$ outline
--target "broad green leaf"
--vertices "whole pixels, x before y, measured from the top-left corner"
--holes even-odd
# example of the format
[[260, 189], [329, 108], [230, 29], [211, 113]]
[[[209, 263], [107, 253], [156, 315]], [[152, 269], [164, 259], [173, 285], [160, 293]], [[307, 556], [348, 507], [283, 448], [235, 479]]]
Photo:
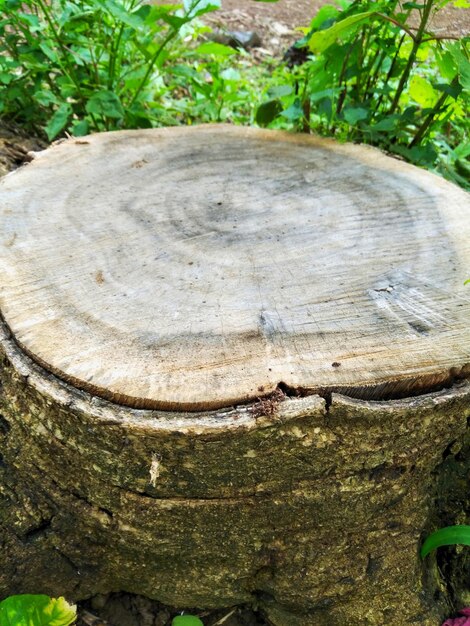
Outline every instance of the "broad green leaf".
[[35, 101], [44, 106], [48, 106], [52, 104], [60, 105], [61, 101], [57, 96], [50, 91], [45, 89], [43, 90], [39, 90], [34, 93]]
[[118, 97], [114, 92], [103, 90], [93, 94], [86, 104], [86, 110], [88, 113], [116, 119], [120, 119], [124, 117], [124, 110]]
[[440, 72], [443, 77], [451, 82], [456, 75], [458, 70], [458, 67], [453, 58], [451, 54], [448, 50], [442, 50], [436, 49], [435, 54], [435, 58]]
[[12, 74], [4, 72], [0, 72], [0, 82], [6, 85], [8, 85], [13, 79], [14, 78]]
[[282, 116], [291, 121], [297, 121], [303, 118], [304, 114], [300, 100], [296, 99], [294, 103], [281, 113]]
[[1, 626], [69, 626], [76, 620], [76, 607], [67, 603], [63, 597], [55, 599], [45, 595], [15, 595], [3, 600], [0, 604], [0, 622]]
[[344, 118], [349, 124], [354, 125], [359, 121], [367, 119], [369, 115], [369, 110], [361, 107], [348, 107], [344, 109], [343, 114]]
[[423, 558], [432, 551], [442, 546], [453, 545], [470, 545], [470, 526], [466, 525], [458, 525], [441, 528], [429, 535], [423, 544], [420, 552], [421, 558]]
[[212, 55], [220, 57], [227, 57], [238, 53], [236, 50], [228, 46], [214, 42], [207, 42], [202, 44], [196, 48], [195, 53], [202, 55]]
[[[45, 128], [48, 138], [51, 141], [64, 129], [67, 124], [69, 118], [72, 113], [72, 107], [67, 103], [62, 103], [53, 115], [47, 124]], [[0, 620], [0, 624], [3, 625]]]
[[172, 622], [172, 626], [203, 626], [203, 623], [198, 617], [190, 615], [180, 615], [173, 618]]
[[457, 84], [458, 85], [443, 83], [433, 84], [434, 89], [438, 91], [443, 92], [455, 99], [458, 98], [462, 91], [462, 86]]
[[325, 22], [332, 20], [338, 17], [340, 13], [337, 7], [327, 4], [320, 8], [316, 14], [315, 18], [311, 21], [310, 28], [312, 30], [316, 30], [320, 29]]
[[320, 53], [324, 51], [336, 42], [340, 38], [351, 33], [352, 30], [356, 29], [362, 24], [370, 20], [371, 17], [375, 15], [375, 11], [369, 11], [350, 16], [336, 23], [329, 28], [319, 31], [313, 33], [309, 41], [309, 46], [310, 50], [316, 53]]
[[279, 116], [283, 109], [281, 102], [278, 100], [271, 100], [267, 102], [260, 105], [257, 110], [255, 119], [257, 124], [260, 126], [268, 126], [275, 118]]
[[459, 80], [460, 83], [465, 90], [470, 90], [470, 61], [467, 56], [463, 49], [464, 42], [456, 42], [448, 45], [448, 50], [452, 56], [452, 57], [458, 68]]
[[278, 85], [273, 87], [268, 90], [267, 95], [271, 98], [277, 98], [290, 95], [292, 94], [294, 90], [293, 86], [286, 84], [282, 85]]
[[468, 0], [454, 0], [452, 4], [457, 8], [466, 8], [464, 9], [470, 8], [470, 1]]
[[437, 102], [438, 95], [429, 82], [423, 77], [415, 74], [411, 79], [409, 85], [409, 93], [413, 100], [423, 107], [426, 108], [431, 107]]
[[214, 11], [221, 8], [221, 0], [183, 0], [184, 9], [188, 17], [192, 19], [192, 18], [203, 15], [203, 14]]
[[398, 116], [391, 116], [381, 120], [377, 123], [370, 128], [375, 131], [389, 131], [394, 129], [397, 124]]
[[230, 81], [240, 81], [241, 77], [240, 72], [237, 70], [233, 68], [228, 68], [220, 72], [220, 77], [225, 80]]
[[82, 120], [75, 122], [72, 126], [72, 131], [73, 135], [78, 137], [86, 135], [89, 133], [89, 125], [87, 120]]
[[326, 89], [323, 90], [311, 92], [310, 99], [312, 103], [321, 100], [325, 98], [329, 98], [333, 97], [342, 91], [342, 87], [335, 87]]
[[467, 279], [464, 283], [464, 285], [470, 284], [470, 279]]
[[56, 51], [49, 46], [46, 42], [42, 41], [39, 44], [39, 46], [44, 53], [53, 63], [57, 63], [59, 57]]
[[126, 10], [122, 3], [117, 2], [114, 0], [94, 0], [97, 6], [101, 7], [106, 12], [113, 16], [117, 21], [121, 22], [134, 29], [139, 29], [143, 24], [143, 20], [137, 15]]

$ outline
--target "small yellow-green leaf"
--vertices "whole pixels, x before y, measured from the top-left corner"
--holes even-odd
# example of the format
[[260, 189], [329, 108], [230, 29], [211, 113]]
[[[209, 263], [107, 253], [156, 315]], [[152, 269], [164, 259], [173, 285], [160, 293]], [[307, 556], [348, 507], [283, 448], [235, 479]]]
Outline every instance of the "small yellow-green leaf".
[[418, 75], [414, 75], [411, 79], [409, 87], [409, 93], [413, 100], [424, 108], [432, 107], [436, 102], [439, 96], [436, 91], [426, 79]]
[[11, 596], [0, 602], [0, 622], [1, 626], [69, 626], [76, 620], [76, 606], [68, 604], [63, 597], [55, 598], [51, 598], [46, 595], [33, 595], [25, 594]]

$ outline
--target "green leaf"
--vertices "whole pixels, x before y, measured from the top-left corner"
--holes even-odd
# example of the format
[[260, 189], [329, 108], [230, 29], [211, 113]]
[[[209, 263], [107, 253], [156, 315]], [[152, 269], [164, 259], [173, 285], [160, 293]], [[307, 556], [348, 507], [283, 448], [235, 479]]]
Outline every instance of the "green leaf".
[[190, 615], [180, 615], [173, 618], [172, 622], [172, 626], [203, 626], [203, 623], [198, 617]]
[[454, 60], [451, 54], [448, 50], [442, 50], [436, 49], [435, 54], [436, 61], [440, 72], [441, 72], [442, 76], [450, 82], [456, 76], [458, 69], [457, 65]]
[[45, 89], [43, 90], [39, 90], [34, 93], [34, 97], [37, 102], [42, 105], [47, 107], [52, 104], [61, 105], [61, 100], [57, 96], [50, 91]]
[[282, 103], [278, 100], [271, 100], [267, 102], [260, 105], [257, 110], [255, 119], [256, 123], [260, 126], [268, 126], [275, 118], [279, 116], [283, 109]]
[[465, 90], [470, 90], [470, 62], [463, 48], [464, 44], [463, 42], [456, 42], [448, 45], [448, 50], [457, 66], [459, 75], [459, 81], [462, 86]]
[[458, 84], [457, 85], [444, 83], [440, 83], [436, 84], [433, 84], [433, 88], [438, 91], [443, 92], [455, 99], [458, 98], [462, 91], [462, 86]]
[[111, 118], [120, 119], [124, 117], [124, 110], [118, 97], [114, 92], [103, 90], [93, 94], [86, 104], [86, 111], [89, 113]]
[[297, 121], [303, 118], [304, 114], [300, 100], [301, 99], [296, 99], [294, 103], [281, 113], [282, 116], [291, 121]]
[[310, 50], [316, 53], [320, 53], [324, 51], [336, 42], [340, 38], [358, 28], [361, 24], [370, 20], [371, 16], [375, 15], [375, 11], [369, 11], [350, 16], [336, 23], [329, 28], [315, 32], [314, 32], [310, 38], [309, 45]]
[[73, 135], [79, 137], [87, 135], [89, 132], [89, 125], [87, 120], [82, 120], [75, 122], [72, 126], [72, 131]]
[[228, 68], [220, 72], [220, 78], [221, 78], [227, 81], [239, 81], [241, 80], [241, 76], [239, 71], [233, 68]]
[[49, 46], [46, 42], [41, 42], [40, 41], [39, 46], [44, 53], [53, 63], [57, 63], [59, 57], [56, 51]]
[[423, 544], [420, 552], [421, 558], [425, 558], [430, 552], [442, 546], [453, 545], [457, 544], [470, 546], [470, 526], [466, 525], [456, 525], [442, 528], [429, 535]]
[[464, 283], [464, 285], [470, 284], [470, 279], [467, 279]]
[[290, 95], [292, 94], [294, 90], [292, 86], [287, 84], [282, 85], [278, 85], [273, 87], [268, 90], [267, 95], [271, 98], [277, 98]]
[[197, 47], [195, 51], [196, 54], [205, 55], [212, 55], [220, 57], [227, 57], [238, 53], [236, 50], [228, 46], [214, 42], [206, 42]]
[[418, 75], [414, 75], [411, 79], [409, 85], [409, 93], [413, 100], [423, 107], [431, 107], [436, 103], [438, 96], [428, 80]]
[[335, 19], [339, 16], [340, 12], [337, 7], [330, 4], [326, 4], [319, 9], [315, 17], [312, 21], [310, 25], [310, 30], [316, 30], [321, 29], [323, 24], [328, 21], [328, 22]]
[[220, 0], [183, 0], [184, 9], [188, 17], [192, 19], [203, 14], [214, 11], [221, 8], [221, 4]]
[[1, 626], [69, 626], [76, 620], [76, 607], [67, 603], [63, 597], [55, 599], [45, 595], [15, 595], [3, 600], [0, 604], [0, 622]]
[[[71, 106], [67, 103], [62, 103], [50, 119], [45, 128], [48, 138], [51, 141], [64, 129], [72, 112]], [[1, 625], [1, 619], [0, 622]]]
[[377, 123], [372, 126], [372, 130], [377, 131], [389, 131], [394, 129], [397, 123], [398, 116], [391, 116], [381, 120]]
[[369, 115], [369, 110], [361, 107], [348, 107], [344, 109], [343, 114], [344, 118], [349, 124], [354, 125], [359, 121], [367, 119]]
[[136, 30], [143, 26], [143, 20], [138, 15], [131, 13], [125, 9], [122, 3], [117, 2], [114, 0], [94, 0], [95, 4], [103, 9], [104, 12], [109, 14], [117, 20]]
[[333, 97], [342, 91], [342, 87], [335, 87], [317, 91], [311, 93], [310, 99], [312, 103], [321, 100], [325, 98], [331, 98]]

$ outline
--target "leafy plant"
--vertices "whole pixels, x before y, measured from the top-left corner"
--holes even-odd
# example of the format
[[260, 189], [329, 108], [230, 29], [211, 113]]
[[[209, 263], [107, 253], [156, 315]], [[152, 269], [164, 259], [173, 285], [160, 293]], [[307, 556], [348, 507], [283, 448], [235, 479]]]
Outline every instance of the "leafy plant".
[[0, 602], [0, 622], [1, 626], [69, 626], [76, 620], [76, 607], [67, 603], [63, 597], [54, 599], [46, 595], [13, 595]]
[[470, 546], [470, 526], [466, 525], [454, 525], [437, 530], [427, 537], [422, 546], [420, 552], [421, 558], [425, 558], [430, 552], [442, 546], [453, 545], [457, 544]]
[[[437, 169], [463, 186], [469, 185], [469, 163], [470, 149], [468, 138], [470, 123], [467, 116], [470, 81], [469, 40], [435, 35], [427, 30], [431, 16], [451, 0], [424, 0], [420, 2], [401, 2], [397, 0], [341, 0], [342, 10], [332, 5], [323, 6], [304, 33], [304, 37], [295, 44], [306, 53], [307, 61], [299, 66], [282, 68], [277, 76], [278, 82], [267, 91], [268, 99], [258, 110], [256, 120], [259, 124], [308, 131], [312, 130], [339, 138], [378, 145], [415, 163]], [[419, 16], [418, 26], [413, 26], [410, 21], [412, 11]]]
[[78, 136], [94, 131], [152, 126], [176, 123], [162, 102], [168, 90], [165, 78], [169, 62], [180, 54], [190, 23], [200, 16], [219, 7], [221, 0], [184, 0], [183, 5], [150, 5], [141, 0], [0, 0], [0, 116], [10, 118], [38, 133], [45, 131], [50, 141], [65, 130]]

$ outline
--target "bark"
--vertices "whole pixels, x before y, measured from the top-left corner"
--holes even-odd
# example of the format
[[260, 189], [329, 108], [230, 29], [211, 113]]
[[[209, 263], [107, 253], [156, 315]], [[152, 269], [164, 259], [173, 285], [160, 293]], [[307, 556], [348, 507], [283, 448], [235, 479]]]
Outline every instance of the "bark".
[[279, 397], [264, 403], [202, 414], [169, 413], [120, 407], [72, 388], [28, 360], [2, 326], [0, 451], [1, 461], [0, 540], [4, 557], [0, 577], [0, 594], [45, 592], [75, 600], [118, 590], [139, 593], [175, 606], [220, 607], [249, 602], [261, 607], [276, 626], [413, 624], [435, 626], [446, 612], [446, 589], [440, 590], [436, 569], [418, 560], [419, 541], [438, 519], [440, 468], [452, 445], [464, 438], [470, 411], [470, 385], [466, 382], [420, 397], [384, 402], [368, 402], [334, 394], [329, 405], [319, 396], [300, 398]]

